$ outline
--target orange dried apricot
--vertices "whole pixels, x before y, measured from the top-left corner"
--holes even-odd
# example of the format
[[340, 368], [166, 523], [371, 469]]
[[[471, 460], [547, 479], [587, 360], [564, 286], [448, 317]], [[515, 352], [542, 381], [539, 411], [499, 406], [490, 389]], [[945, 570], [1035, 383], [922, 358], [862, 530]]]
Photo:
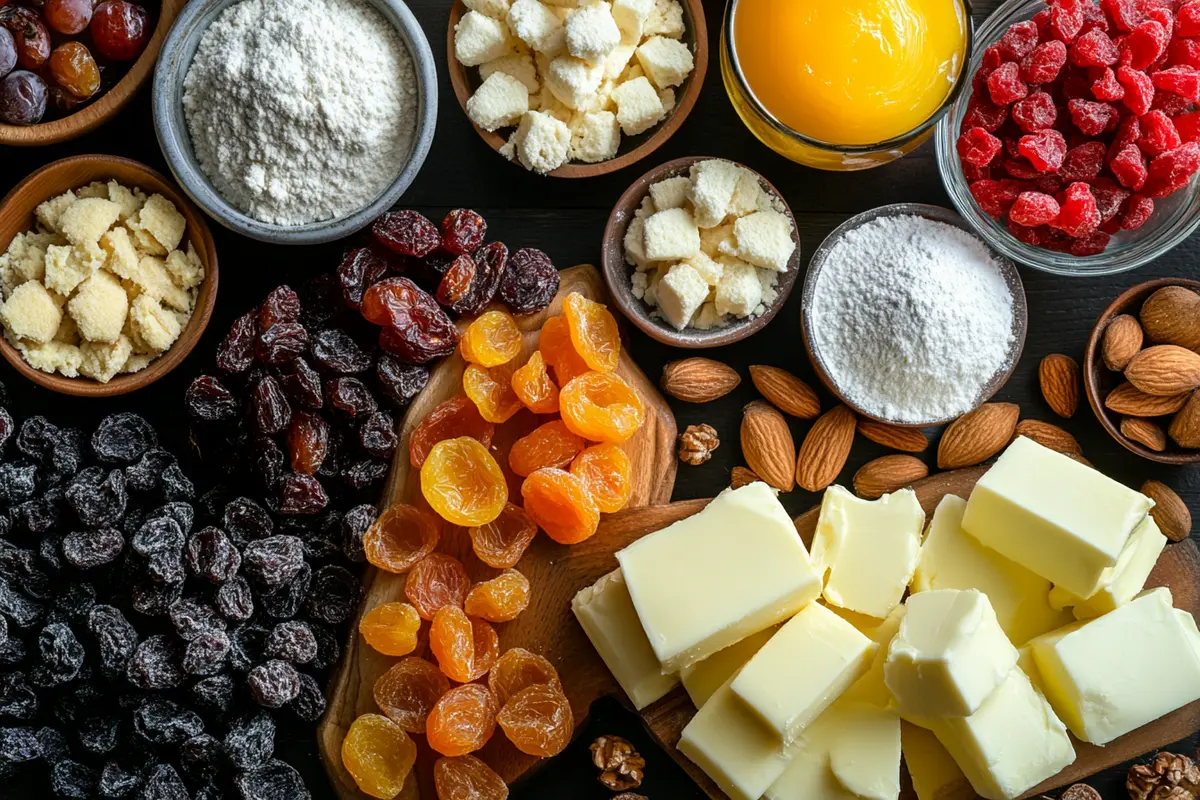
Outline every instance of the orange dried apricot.
[[451, 687], [450, 682], [434, 664], [419, 657], [409, 657], [401, 660], [376, 680], [373, 689], [374, 700], [384, 714], [407, 732], [424, 734], [426, 729], [426, 719], [433, 706]]
[[525, 511], [552, 539], [562, 544], [574, 544], [584, 541], [595, 533], [599, 522], [599, 511], [590, 494], [580, 479], [568, 472], [553, 468], [536, 470], [521, 484]]
[[407, 575], [404, 589], [406, 597], [422, 619], [432, 620], [439, 609], [447, 605], [462, 607], [470, 587], [470, 580], [461, 562], [449, 555], [434, 552], [418, 563]]
[[474, 403], [464, 395], [458, 395], [440, 404], [427, 414], [413, 431], [410, 437], [409, 447], [410, 463], [417, 469], [421, 468], [429, 452], [437, 443], [452, 438], [468, 436], [477, 440], [486, 447], [490, 446], [494, 433], [494, 426], [483, 419]]
[[464, 604], [465, 613], [495, 623], [507, 622], [514, 619], [528, 606], [530, 595], [530, 585], [528, 579], [517, 570], [507, 569], [495, 578], [475, 584], [469, 592]]
[[508, 796], [508, 789], [501, 777], [479, 758], [470, 755], [438, 758], [433, 767], [434, 784], [438, 800], [506, 800]]
[[509, 365], [486, 368], [470, 363], [464, 372], [463, 379], [463, 389], [466, 394], [475, 404], [484, 420], [494, 423], [504, 423], [524, 407], [512, 388], [511, 381], [512, 370]]
[[440, 521], [428, 512], [406, 504], [396, 504], [385, 510], [368, 529], [363, 538], [363, 545], [367, 559], [372, 565], [389, 572], [404, 574], [436, 548], [440, 538]]
[[499, 656], [499, 637], [492, 625], [481, 619], [471, 617], [474, 651], [474, 667], [470, 680], [475, 681], [487, 674], [497, 661]]
[[568, 322], [563, 316], [547, 318], [539, 334], [539, 349], [545, 360], [554, 370], [557, 384], [561, 388], [566, 382], [590, 370], [587, 364], [575, 349], [571, 339]]
[[478, 526], [493, 521], [503, 509], [508, 499], [507, 481], [496, 460], [484, 445], [469, 437], [460, 437], [440, 442], [433, 447], [420, 470], [421, 490], [428, 503], [444, 519], [459, 526]]
[[440, 698], [428, 715], [426, 726], [427, 742], [432, 749], [445, 756], [460, 756], [479, 750], [489, 741], [494, 732], [496, 724], [497, 704], [489, 689], [479, 683], [468, 683], [452, 689]]
[[526, 477], [538, 469], [546, 467], [566, 468], [577, 455], [582, 452], [586, 444], [582, 438], [571, 432], [561, 420], [553, 420], [542, 425], [527, 435], [514, 442], [509, 453], [509, 467], [517, 476]]
[[570, 337], [575, 350], [592, 370], [610, 372], [616, 369], [621, 349], [620, 335], [616, 320], [604, 305], [591, 300], [578, 293], [572, 293], [564, 300], [564, 315], [568, 323]]
[[632, 490], [632, 467], [627, 455], [619, 446], [612, 444], [601, 444], [586, 448], [575, 458], [570, 467], [570, 472], [581, 480], [590, 493], [600, 511], [604, 513], [613, 513], [623, 508], [629, 500]]
[[469, 528], [469, 534], [475, 554], [483, 563], [495, 568], [508, 568], [516, 565], [536, 536], [537, 526], [521, 507], [509, 502], [497, 518], [486, 525]]
[[488, 684], [501, 707], [512, 697], [525, 688], [535, 685], [546, 685], [561, 691], [562, 685], [557, 672], [551, 663], [542, 656], [518, 647], [510, 649], [503, 654], [489, 672]]
[[644, 421], [644, 408], [638, 395], [623, 379], [612, 373], [591, 371], [575, 378], [564, 386], [560, 394], [560, 409], [563, 421], [571, 431], [589, 441], [618, 444], [625, 441], [634, 435]]
[[382, 654], [393, 656], [404, 656], [416, 649], [421, 622], [421, 618], [415, 606], [401, 602], [389, 602], [377, 606], [363, 616], [359, 624], [359, 632], [370, 646]]
[[447, 605], [438, 610], [432, 621], [429, 636], [431, 650], [442, 672], [450, 679], [460, 683], [468, 683], [474, 671], [474, 643], [471, 622], [461, 608], [451, 605]]
[[352, 722], [342, 743], [341, 753], [343, 764], [361, 790], [372, 797], [390, 800], [400, 792], [415, 763], [417, 746], [404, 730], [385, 716], [369, 713], [361, 716]]
[[530, 755], [545, 757], [557, 755], [569, 744], [574, 728], [573, 716], [569, 702], [560, 689], [544, 685], [534, 685], [521, 690], [509, 699], [498, 714], [497, 721], [507, 737], [520, 751]]
[[550, 414], [558, 412], [559, 389], [551, 379], [543, 355], [540, 351], [535, 351], [525, 365], [514, 371], [512, 378], [512, 387], [514, 392], [525, 407], [536, 414]]
[[522, 335], [513, 318], [504, 311], [494, 310], [482, 314], [468, 326], [460, 341], [460, 347], [463, 358], [468, 362], [485, 367], [492, 367], [507, 363], [519, 355], [522, 345]]

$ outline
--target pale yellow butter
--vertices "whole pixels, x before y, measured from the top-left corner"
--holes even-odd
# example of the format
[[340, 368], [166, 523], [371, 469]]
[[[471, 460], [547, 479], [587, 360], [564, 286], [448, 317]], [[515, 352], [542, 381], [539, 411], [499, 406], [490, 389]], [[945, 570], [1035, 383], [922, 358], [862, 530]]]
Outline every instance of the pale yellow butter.
[[911, 779], [918, 800], [944, 800], [957, 797], [970, 797], [973, 791], [968, 780], [950, 754], [931, 731], [908, 722], [901, 722], [901, 741], [903, 758]]
[[723, 649], [705, 659], [682, 670], [680, 676], [684, 687], [696, 708], [702, 707], [717, 689], [732, 678], [771, 638], [781, 626], [772, 626]]
[[1084, 600], [1060, 587], [1054, 587], [1049, 596], [1051, 604], [1059, 608], [1071, 607], [1074, 617], [1080, 620], [1092, 619], [1107, 613], [1131, 601], [1143, 588], [1167, 541], [1149, 514], [1134, 531], [1122, 552], [1116, 565], [1105, 570], [1101, 580], [1101, 588], [1089, 598]]

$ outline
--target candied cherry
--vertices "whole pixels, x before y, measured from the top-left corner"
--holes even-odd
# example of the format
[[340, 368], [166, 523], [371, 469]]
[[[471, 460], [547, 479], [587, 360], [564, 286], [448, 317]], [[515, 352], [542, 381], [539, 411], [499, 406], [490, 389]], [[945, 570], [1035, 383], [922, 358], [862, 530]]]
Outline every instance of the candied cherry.
[[538, 528], [536, 524], [522, 508], [510, 502], [496, 519], [485, 525], [470, 528], [469, 533], [474, 553], [483, 563], [495, 568], [508, 568], [516, 565], [536, 536]]
[[482, 418], [493, 423], [504, 423], [524, 407], [512, 388], [512, 375], [515, 370], [510, 364], [487, 368], [473, 364], [469, 364], [463, 374], [463, 391], [475, 404]]
[[535, 685], [546, 685], [561, 691], [562, 685], [558, 673], [550, 662], [542, 656], [516, 646], [505, 652], [488, 673], [488, 685], [501, 707], [512, 697], [525, 688]]
[[401, 656], [409, 654], [416, 649], [421, 620], [416, 608], [408, 603], [398, 602], [390, 602], [381, 604], [365, 614], [359, 624], [359, 632], [371, 647], [384, 655]]
[[433, 515], [423, 510], [407, 504], [396, 504], [385, 510], [369, 527], [363, 537], [363, 546], [367, 560], [373, 565], [388, 572], [404, 574], [433, 552], [440, 539], [440, 521]]
[[621, 347], [619, 331], [616, 320], [604, 305], [591, 300], [574, 291], [566, 297], [563, 307], [573, 348], [583, 359], [590, 369], [609, 373], [617, 368]]
[[435, 761], [433, 771], [435, 790], [439, 800], [506, 800], [508, 796], [508, 788], [501, 777], [479, 758], [471, 755], [465, 755], [456, 757], [442, 757]]
[[438, 753], [448, 756], [462, 756], [480, 749], [491, 739], [496, 726], [497, 702], [488, 688], [477, 683], [468, 683], [452, 689], [440, 698], [428, 715], [426, 727], [427, 740], [430, 747]]
[[1066, 62], [1068, 57], [1068, 48], [1063, 42], [1052, 40], [1038, 45], [1021, 63], [1021, 76], [1027, 83], [1038, 84], [1047, 84], [1055, 81]]
[[1061, 166], [1065, 157], [1067, 149], [1065, 138], [1058, 130], [1049, 129], [1026, 135], [1021, 137], [1018, 143], [1018, 153], [1028, 161], [1036, 171], [1043, 173], [1057, 171]]
[[515, 569], [507, 569], [494, 578], [475, 584], [468, 594], [463, 607], [467, 614], [494, 623], [501, 623], [513, 620], [528, 606], [530, 595], [530, 585], [528, 579]]
[[1010, 219], [1016, 224], [1027, 227], [1036, 227], [1053, 222], [1059, 215], [1059, 204], [1053, 196], [1036, 192], [1025, 192], [1019, 196], [1010, 211]]
[[1080, 67], [1109, 67], [1117, 63], [1119, 56], [1118, 49], [1106, 32], [1098, 29], [1092, 29], [1078, 38], [1070, 47], [1070, 57], [1073, 64]]
[[1200, 70], [1187, 66], [1177, 66], [1152, 73], [1150, 77], [1155, 88], [1181, 97], [1193, 103], [1200, 102]]
[[1169, 34], [1161, 23], [1151, 18], [1138, 24], [1123, 41], [1123, 49], [1129, 66], [1136, 70], [1143, 70], [1154, 64], [1165, 51], [1170, 39]]
[[619, 446], [612, 444], [602, 444], [589, 447], [581, 452], [570, 465], [570, 472], [582, 481], [602, 513], [613, 513], [624, 508], [632, 493], [632, 466], [627, 455]]
[[399, 794], [415, 763], [417, 751], [415, 743], [399, 725], [382, 715], [369, 713], [359, 717], [351, 724], [343, 741], [341, 751], [343, 764], [363, 793], [382, 800], [390, 800]]
[[1066, 191], [1066, 199], [1061, 205], [1060, 213], [1051, 226], [1062, 231], [1072, 238], [1081, 238], [1090, 234], [1098, 228], [1101, 222], [1100, 213], [1094, 196], [1088, 184], [1081, 182], [1070, 184]]
[[597, 442], [620, 443], [632, 437], [643, 424], [645, 413], [642, 403], [636, 392], [622, 379], [613, 373], [589, 372], [570, 381], [560, 391], [560, 407], [562, 418], [568, 429], [587, 440]]
[[1018, 63], [1008, 62], [1003, 64], [989, 74], [986, 80], [987, 89], [992, 102], [999, 106], [1008, 106], [1028, 95], [1028, 85], [1021, 79]]
[[93, 14], [93, 0], [46, 0], [42, 10], [43, 17], [47, 25], [56, 32], [68, 35], [78, 34], [87, 29]]
[[1190, 142], [1155, 157], [1149, 164], [1146, 181], [1142, 191], [1145, 196], [1156, 199], [1164, 197], [1184, 187], [1195, 173], [1200, 169], [1200, 145]]
[[560, 469], [546, 468], [535, 472], [525, 479], [521, 489], [526, 513], [554, 540], [562, 544], [575, 544], [590, 538], [596, 531], [599, 521], [599, 510], [586, 487], [578, 477]]
[[506, 702], [497, 716], [497, 721], [510, 742], [526, 754], [544, 757], [550, 757], [558, 754], [569, 744], [574, 728], [574, 721], [569, 702], [561, 690], [550, 686], [536, 685], [521, 690]]
[[454, 557], [441, 553], [432, 553], [416, 565], [407, 576], [405, 586], [405, 596], [423, 619], [432, 620], [439, 609], [449, 605], [461, 607], [469, 591], [470, 581], [462, 564]]
[[588, 365], [575, 349], [570, 334], [568, 322], [563, 316], [547, 318], [539, 334], [539, 349], [548, 365], [553, 368], [560, 389], [566, 382], [590, 370]]
[[129, 61], [138, 57], [144, 49], [150, 37], [151, 29], [147, 12], [140, 6], [121, 0], [105, 0], [94, 8], [89, 26], [92, 41], [97, 53], [106, 59], [114, 61]]
[[425, 734], [427, 716], [435, 704], [451, 687], [449, 680], [433, 663], [417, 657], [408, 657], [402, 659], [376, 680], [373, 689], [374, 700], [384, 714], [407, 732]]
[[1116, 71], [1116, 79], [1123, 89], [1122, 103], [1135, 115], [1140, 117], [1150, 110], [1153, 102], [1155, 92], [1153, 83], [1151, 78], [1143, 72], [1134, 69], [1126, 65], [1120, 65]]
[[494, 310], [483, 314], [470, 324], [460, 341], [460, 348], [464, 359], [470, 363], [487, 368], [505, 364], [517, 357], [520, 353], [523, 342], [522, 334], [512, 317], [503, 311]]
[[454, 524], [468, 527], [483, 525], [494, 520], [503, 509], [508, 499], [506, 479], [495, 459], [481, 443], [469, 437], [461, 437], [440, 442], [433, 446], [420, 471], [421, 488], [426, 501], [444, 519]]
[[441, 441], [466, 435], [477, 440], [485, 447], [490, 446], [494, 433], [494, 426], [483, 419], [474, 403], [464, 395], [458, 395], [440, 404], [424, 417], [410, 436], [409, 448], [410, 464], [418, 469], [423, 465], [432, 447]]
[[544, 467], [554, 467], [565, 468], [586, 447], [583, 439], [570, 431], [561, 420], [554, 420], [540, 426], [529, 434], [514, 442], [509, 452], [509, 465], [513, 473], [521, 477], [526, 477], [535, 471]]
[[1119, 224], [1122, 230], [1135, 230], [1143, 225], [1148, 221], [1154, 210], [1154, 202], [1151, 198], [1140, 195], [1133, 195], [1127, 200], [1124, 210], [1119, 217]]
[[[1000, 140], [981, 127], [974, 127], [963, 133], [957, 141], [956, 148], [961, 160], [966, 163], [979, 167], [984, 167], [991, 163], [1002, 148]], [[1014, 106], [1014, 117], [1016, 112]]]
[[559, 409], [559, 390], [550, 377], [543, 355], [540, 350], [534, 352], [524, 366], [514, 371], [512, 378], [512, 387], [515, 394], [525, 407], [535, 414], [550, 414], [557, 413]]

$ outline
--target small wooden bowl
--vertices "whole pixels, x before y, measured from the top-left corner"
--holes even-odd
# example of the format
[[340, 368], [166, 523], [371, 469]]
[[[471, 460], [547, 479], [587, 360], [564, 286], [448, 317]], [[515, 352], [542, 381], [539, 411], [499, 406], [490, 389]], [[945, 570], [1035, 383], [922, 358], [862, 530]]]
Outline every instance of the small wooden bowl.
[[[633, 164], [651, 154], [667, 141], [683, 123], [692, 110], [700, 94], [707, 70], [708, 58], [708, 36], [702, 0], [680, 0], [684, 10], [685, 33], [682, 41], [692, 48], [694, 60], [694, 70], [680, 87], [675, 87], [677, 95], [675, 106], [666, 119], [645, 133], [634, 136], [623, 136], [617, 156], [607, 161], [592, 164], [584, 163], [569, 163], [546, 174], [560, 178], [584, 178], [607, 174]], [[462, 0], [453, 0], [447, 35], [447, 59], [452, 87], [465, 116], [467, 101], [479, 84], [477, 68], [464, 67], [455, 57], [454, 40], [455, 27], [467, 10]], [[508, 140], [499, 134], [473, 126], [484, 141], [497, 153]]]
[[133, 97], [152, 75], [161, 47], [175, 19], [188, 0], [162, 0], [157, 24], [144, 50], [118, 83], [93, 102], [66, 117], [30, 126], [16, 126], [0, 124], [0, 144], [16, 146], [43, 146], [71, 140], [90, 132], [116, 115]]
[[614, 302], [624, 315], [650, 337], [665, 344], [686, 349], [696, 349], [723, 346], [749, 337], [767, 325], [785, 304], [796, 282], [800, 270], [801, 243], [795, 218], [782, 195], [771, 183], [749, 167], [741, 166], [757, 176], [762, 187], [781, 202], [792, 225], [795, 247], [786, 272], [780, 274], [776, 285], [777, 299], [757, 318], [736, 321], [724, 327], [706, 331], [690, 328], [679, 331], [660, 318], [651, 316], [651, 308], [632, 294], [631, 277], [635, 268], [626, 262], [623, 242], [628, 227], [643, 199], [648, 196], [651, 185], [665, 179], [685, 174], [697, 162], [715, 159], [736, 162], [712, 156], [690, 156], [666, 162], [639, 177], [621, 196], [610, 215], [605, 229], [602, 247], [602, 263], [604, 276]]
[[95, 181], [114, 179], [123, 185], [140, 188], [148, 194], [158, 193], [169, 199], [186, 218], [185, 240], [191, 242], [205, 268], [205, 278], [199, 288], [195, 307], [187, 326], [169, 350], [140, 372], [116, 376], [106, 385], [84, 377], [73, 378], [47, 373], [32, 367], [6, 339], [0, 336], [0, 353], [20, 373], [40, 386], [66, 394], [85, 397], [109, 397], [131, 392], [151, 384], [174, 369], [191, 351], [201, 336], [212, 315], [218, 289], [218, 264], [214, 242], [207, 224], [196, 207], [159, 173], [135, 161], [105, 155], [82, 155], [53, 162], [29, 175], [0, 201], [0, 253], [5, 251], [16, 234], [32, 230], [35, 224], [34, 209], [42, 202]]
[[1121, 374], [1109, 371], [1103, 362], [1101, 351], [1104, 332], [1114, 316], [1127, 313], [1136, 317], [1146, 299], [1158, 289], [1169, 286], [1180, 286], [1200, 291], [1200, 281], [1178, 278], [1162, 278], [1136, 285], [1118, 296], [1100, 316], [1090, 336], [1084, 358], [1083, 375], [1085, 392], [1092, 410], [1103, 427], [1113, 438], [1131, 452], [1148, 460], [1169, 465], [1182, 466], [1200, 463], [1200, 451], [1180, 448], [1168, 437], [1168, 449], [1160, 453], [1131, 440], [1120, 432], [1121, 416], [1104, 406], [1104, 399], [1110, 391], [1123, 381]]

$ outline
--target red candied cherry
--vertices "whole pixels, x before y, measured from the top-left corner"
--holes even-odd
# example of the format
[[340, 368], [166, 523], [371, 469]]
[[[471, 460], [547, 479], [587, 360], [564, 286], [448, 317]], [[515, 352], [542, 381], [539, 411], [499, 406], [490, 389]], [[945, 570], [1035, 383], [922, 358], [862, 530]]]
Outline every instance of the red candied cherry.
[[1021, 78], [1031, 84], [1047, 84], [1056, 80], [1067, 60], [1068, 50], [1065, 44], [1055, 39], [1038, 45], [1021, 63]]
[[1133, 0], [1101, 0], [1100, 7], [1109, 18], [1116, 29], [1126, 32], [1132, 31], [1145, 17], [1138, 4]]
[[1113, 174], [1121, 185], [1134, 191], [1140, 190], [1145, 184], [1147, 177], [1147, 170], [1144, 157], [1140, 149], [1135, 145], [1128, 145], [1120, 150], [1109, 162], [1109, 167]]
[[[1149, 19], [1156, 21], [1162, 26], [1166, 34], [1168, 44], [1173, 36], [1175, 27], [1174, 0], [1167, 4], [1158, 3], [1157, 0], [1152, 0], [1142, 8]], [[1161, 59], [1167, 48], [1165, 46], [1156, 61]]]
[[1163, 198], [1184, 187], [1195, 173], [1200, 170], [1200, 144], [1188, 142], [1175, 149], [1159, 155], [1151, 160], [1142, 193], [1151, 198]]
[[1096, 200], [1098, 211], [1100, 212], [1102, 224], [1111, 220], [1116, 217], [1125, 201], [1132, 193], [1122, 188], [1114, 181], [1108, 178], [1098, 178], [1091, 182], [1092, 193]]
[[1200, 3], [1194, 0], [1180, 5], [1176, 12], [1175, 36], [1184, 38], [1200, 36]]
[[1005, 60], [1019, 62], [1033, 51], [1038, 44], [1039, 38], [1038, 26], [1032, 19], [1012, 24], [998, 42], [998, 49]]
[[1118, 125], [1115, 135], [1109, 146], [1107, 159], [1111, 160], [1118, 152], [1127, 146], [1136, 144], [1141, 134], [1141, 128], [1137, 117], [1131, 115], [1123, 118]]
[[1172, 118], [1193, 108], [1193, 103], [1185, 98], [1170, 92], [1162, 91], [1156, 91], [1154, 100], [1150, 109], [1161, 111], [1167, 116]]
[[1098, 101], [1113, 102], [1121, 100], [1124, 95], [1124, 89], [1117, 80], [1115, 71], [1110, 67], [1105, 67], [1099, 77], [1093, 81], [1091, 89], [1092, 94]]
[[1083, 3], [1084, 23], [1081, 29], [1080, 36], [1094, 30], [1100, 30], [1106, 33], [1110, 31], [1111, 27], [1108, 19], [1102, 10], [1092, 2]]
[[1033, 181], [1042, 176], [1042, 173], [1023, 158], [1012, 158], [1004, 161], [1002, 166], [1006, 174], [1012, 178], [1024, 182], [1028, 182]]
[[1152, 19], [1148, 19], [1138, 24], [1126, 38], [1123, 45], [1128, 62], [1128, 66], [1138, 70], [1143, 70], [1152, 65], [1165, 51], [1170, 39], [1168, 32], [1160, 22]]
[[1028, 85], [1020, 78], [1018, 65], [1013, 62], [1006, 62], [996, 69], [988, 76], [986, 81], [990, 97], [995, 104], [1002, 106], [1007, 106], [1027, 96], [1028, 92]]
[[1002, 148], [1002, 144], [1000, 140], [981, 127], [974, 127], [962, 134], [957, 141], [957, 150], [963, 162], [979, 167], [984, 167], [991, 163]]
[[1155, 89], [1149, 75], [1125, 65], [1121, 65], [1116, 71], [1117, 79], [1124, 90], [1123, 102], [1128, 109], [1137, 116], [1141, 116], [1150, 110], [1153, 101]]
[[1038, 192], [1023, 192], [1017, 198], [1010, 210], [1009, 215], [1012, 222], [1019, 225], [1032, 228], [1051, 223], [1058, 218], [1060, 210], [1059, 204], [1055, 198], [1049, 195]]
[[1066, 187], [1066, 183], [1058, 174], [1048, 174], [1040, 176], [1033, 181], [1033, 189], [1038, 192], [1056, 197]]
[[1200, 40], [1175, 38], [1169, 46], [1167, 62], [1168, 66], [1177, 66], [1182, 65], [1200, 68]]
[[1104, 67], [1111, 66], [1117, 63], [1119, 55], [1117, 47], [1103, 30], [1094, 29], [1078, 37], [1070, 47], [1070, 57], [1073, 64], [1082, 67]]
[[1018, 143], [1018, 152], [1036, 169], [1040, 172], [1056, 172], [1062, 165], [1067, 149], [1065, 138], [1059, 131], [1051, 129], [1038, 132], [1021, 137]]
[[1177, 132], [1183, 142], [1196, 142], [1200, 141], [1200, 112], [1189, 112], [1174, 117], [1173, 122]]
[[1098, 136], [1108, 129], [1110, 125], [1115, 126], [1119, 119], [1119, 112], [1112, 104], [1080, 99], [1073, 99], [1068, 102], [1068, 109], [1073, 122], [1080, 132], [1087, 136]]
[[1075, 239], [1070, 243], [1068, 251], [1073, 255], [1080, 257], [1099, 255], [1105, 251], [1111, 239], [1110, 233], [1098, 230], [1083, 237]]
[[1107, 150], [1106, 146], [1102, 142], [1096, 141], [1082, 143], [1068, 150], [1064, 159], [1060, 172], [1062, 179], [1070, 182], [1083, 181], [1091, 181], [1097, 177], [1103, 169]]
[[1119, 218], [1120, 227], [1124, 230], [1134, 230], [1141, 227], [1148, 221], [1154, 210], [1154, 200], [1148, 197], [1135, 194], [1130, 197], [1126, 203], [1124, 209]]
[[1037, 91], [1012, 105], [1012, 118], [1024, 133], [1033, 133], [1053, 127], [1057, 118], [1057, 109], [1051, 96], [1043, 91]]
[[1177, 66], [1155, 72], [1150, 75], [1154, 88], [1181, 96], [1192, 102], [1200, 102], [1200, 70], [1187, 66]]
[[1182, 140], [1171, 119], [1161, 111], [1152, 110], [1140, 119], [1141, 135], [1138, 141], [1139, 147], [1148, 155], [1153, 157], [1174, 149], [1182, 144]]
[[985, 179], [969, 184], [969, 188], [974, 198], [984, 212], [995, 218], [1001, 218], [1011, 207], [1023, 189], [1024, 184], [1018, 181], [1006, 179], [997, 180]]
[[1004, 63], [1005, 59], [999, 44], [994, 44], [985, 49], [980, 66], [990, 71], [996, 69]]
[[1007, 223], [1007, 227], [1010, 233], [1019, 241], [1032, 246], [1043, 246], [1046, 240], [1047, 234], [1049, 229], [1044, 226], [1033, 228], [1027, 227], [1017, 224], [1010, 218]]
[[1000, 128], [1008, 118], [1008, 108], [995, 105], [980, 95], [972, 95], [969, 101], [962, 125], [962, 132], [974, 127], [980, 127], [990, 132], [994, 132]]
[[144, 49], [152, 31], [147, 13], [141, 6], [121, 0], [105, 0], [95, 7], [89, 27], [94, 49], [99, 56], [114, 61], [129, 61], [138, 57]]
[[1057, 218], [1051, 225], [1073, 238], [1081, 238], [1095, 231], [1102, 222], [1095, 199], [1088, 184], [1078, 181], [1068, 186]]
[[1075, 40], [1082, 30], [1085, 19], [1083, 8], [1083, 3], [1091, 0], [1060, 0], [1050, 7], [1050, 33], [1053, 38], [1068, 44]]

